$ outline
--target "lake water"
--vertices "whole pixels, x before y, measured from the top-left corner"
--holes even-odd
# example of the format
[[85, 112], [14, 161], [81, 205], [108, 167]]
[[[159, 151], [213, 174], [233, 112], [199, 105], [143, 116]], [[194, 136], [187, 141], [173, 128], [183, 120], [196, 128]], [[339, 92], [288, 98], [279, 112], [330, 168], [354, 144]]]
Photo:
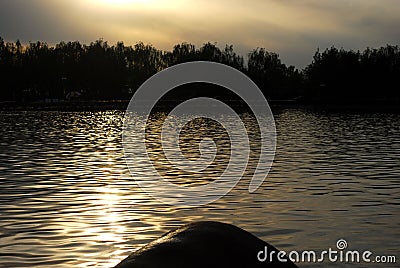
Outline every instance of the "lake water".
[[[274, 163], [266, 181], [255, 193], [248, 193], [248, 179], [244, 178], [229, 194], [214, 203], [196, 208], [180, 208], [161, 204], [140, 190], [126, 167], [121, 142], [123, 111], [94, 112], [1, 112], [0, 120], [0, 267], [111, 267], [135, 250], [173, 228], [196, 220], [215, 220], [235, 224], [283, 250], [312, 250], [321, 251], [336, 247], [336, 241], [341, 238], [346, 239], [350, 250], [370, 250], [376, 255], [398, 255], [400, 242], [400, 115], [384, 113], [336, 113], [316, 112], [299, 109], [283, 109], [274, 112], [277, 130], [277, 149]], [[299, 267], [360, 267], [360, 264], [305, 264]], [[399, 267], [395, 264], [370, 264], [363, 267]], [[171, 177], [179, 178], [179, 173], [170, 173]]]

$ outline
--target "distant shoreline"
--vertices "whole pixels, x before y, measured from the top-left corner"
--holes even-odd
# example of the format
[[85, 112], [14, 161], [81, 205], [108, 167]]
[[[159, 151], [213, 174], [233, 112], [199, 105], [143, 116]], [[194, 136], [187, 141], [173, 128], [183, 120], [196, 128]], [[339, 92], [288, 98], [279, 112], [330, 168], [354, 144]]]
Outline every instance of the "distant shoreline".
[[[334, 101], [318, 102], [290, 100], [272, 100], [268, 102], [272, 110], [277, 110], [289, 108], [300, 108], [314, 110], [345, 112], [351, 111], [356, 112], [358, 111], [363, 112], [400, 112], [400, 100], [371, 100], [359, 102], [342, 102]], [[47, 102], [16, 102], [12, 101], [0, 102], [0, 111], [85, 111], [98, 111], [115, 110], [126, 111], [130, 100], [92, 100], [90, 101], [69, 101]], [[174, 107], [177, 101], [160, 101], [161, 107], [167, 108]], [[244, 105], [241, 102], [228, 100], [229, 101], [224, 101], [230, 106], [240, 108]]]

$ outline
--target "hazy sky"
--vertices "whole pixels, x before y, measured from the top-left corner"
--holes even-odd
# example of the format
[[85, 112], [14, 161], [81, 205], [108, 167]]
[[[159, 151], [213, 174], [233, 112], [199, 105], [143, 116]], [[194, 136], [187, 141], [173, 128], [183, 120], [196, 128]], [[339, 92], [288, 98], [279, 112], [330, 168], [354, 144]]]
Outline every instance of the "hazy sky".
[[400, 44], [400, 0], [170, 0], [0, 0], [0, 36], [9, 41], [20, 39], [23, 43], [39, 40], [54, 44], [62, 40], [67, 41], [77, 40], [87, 43], [101, 37], [113, 44], [120, 39], [126, 44], [133, 44], [139, 41], [152, 44], [159, 49], [170, 50], [174, 44], [186, 41], [198, 45], [208, 41], [215, 42], [222, 48], [225, 44], [233, 44], [236, 51], [245, 56], [252, 48], [263, 47], [270, 51], [279, 53], [285, 63], [302, 67], [310, 62], [316, 48], [324, 49], [333, 45], [347, 49], [361, 50], [368, 46], [377, 47], [388, 44]]

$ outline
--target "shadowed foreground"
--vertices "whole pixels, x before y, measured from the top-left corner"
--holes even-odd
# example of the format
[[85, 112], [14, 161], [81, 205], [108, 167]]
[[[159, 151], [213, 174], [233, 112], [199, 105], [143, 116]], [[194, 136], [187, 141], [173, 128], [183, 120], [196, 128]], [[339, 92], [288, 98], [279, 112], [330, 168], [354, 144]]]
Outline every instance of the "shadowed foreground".
[[[170, 268], [188, 267], [192, 268], [217, 267], [271, 267], [294, 268], [298, 267], [289, 261], [285, 263], [279, 262], [276, 256], [278, 250], [250, 233], [230, 224], [215, 222], [196, 222], [181, 227], [166, 234], [133, 253], [114, 268], [142, 268], [157, 267]], [[268, 252], [275, 251], [272, 261], [268, 261], [262, 262], [258, 261], [257, 254], [265, 249], [267, 245]]]

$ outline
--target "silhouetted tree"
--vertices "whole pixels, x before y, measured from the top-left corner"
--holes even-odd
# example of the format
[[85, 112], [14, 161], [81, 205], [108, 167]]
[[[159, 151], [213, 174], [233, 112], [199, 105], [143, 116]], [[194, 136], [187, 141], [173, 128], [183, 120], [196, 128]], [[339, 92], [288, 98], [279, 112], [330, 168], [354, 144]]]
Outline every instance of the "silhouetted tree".
[[[181, 63], [200, 60], [223, 63], [246, 73], [256, 82], [268, 99], [293, 99], [301, 97], [303, 101], [334, 102], [353, 102], [377, 100], [400, 100], [400, 50], [398, 46], [388, 46], [377, 49], [369, 48], [362, 52], [349, 51], [332, 47], [322, 52], [317, 50], [312, 61], [304, 70], [300, 71], [293, 66], [287, 66], [281, 62], [279, 55], [262, 48], [255, 49], [249, 53], [246, 66], [243, 57], [235, 53], [232, 45], [227, 45], [221, 50], [216, 43], [204, 43], [198, 50], [193, 44], [183, 43], [175, 45], [171, 51], [162, 51], [140, 42], [132, 46], [126, 46], [121, 41], [112, 46], [100, 39], [85, 46], [77, 42], [61, 42], [52, 47], [43, 42], [31, 42], [24, 46], [19, 42], [5, 42], [0, 36], [0, 101], [27, 101], [54, 99], [65, 99], [70, 92], [79, 92], [81, 98], [94, 100], [105, 99], [129, 99], [137, 88], [147, 79], [162, 69]], [[219, 96], [221, 99], [233, 97], [222, 90], [199, 83], [181, 89], [186, 91], [178, 94]], [[179, 96], [171, 94], [171, 99]]]
[[307, 92], [308, 98], [320, 101], [339, 102], [362, 102], [367, 100], [397, 98], [399, 97], [400, 75], [400, 55], [398, 46], [388, 46], [377, 49], [367, 49], [363, 52], [348, 51], [332, 47], [321, 53], [319, 50], [315, 53], [312, 63], [305, 68], [305, 74], [308, 91]]
[[400, 48], [397, 46], [391, 46], [390, 45], [377, 49], [366, 49], [360, 56], [360, 61], [362, 77], [360, 82], [362, 87], [366, 89], [364, 93], [368, 98], [372, 98], [376, 97], [388, 99], [394, 98], [399, 99], [400, 97]]
[[56, 67], [58, 71], [58, 76], [59, 90], [62, 94], [62, 96], [66, 96], [70, 91], [79, 91], [84, 94], [84, 90], [88, 88], [85, 69], [84, 68], [82, 58], [84, 57], [85, 51], [84, 47], [80, 43], [76, 41], [77, 42], [67, 42], [69, 43], [61, 42], [56, 45], [55, 49], [56, 63]]
[[134, 82], [133, 87], [137, 88], [147, 79], [159, 71], [166, 67], [163, 61], [163, 55], [162, 51], [158, 50], [150, 45], [146, 45], [142, 43], [137, 43], [134, 47], [132, 51], [132, 59], [133, 59], [131, 72], [130, 74], [134, 78]]
[[198, 52], [199, 56], [199, 60], [206, 61], [217, 62], [221, 62], [222, 60], [222, 53], [220, 49], [215, 45], [217, 44], [213, 44], [209, 42], [204, 44], [203, 45], [199, 50]]
[[194, 61], [198, 60], [198, 55], [196, 49], [194, 45], [189, 43], [181, 43], [183, 44], [178, 44], [174, 46], [172, 52], [166, 52], [164, 56], [164, 60], [167, 66], [172, 66], [181, 63], [187, 62]]
[[223, 52], [222, 53], [220, 61], [222, 63], [230, 66], [241, 71], [245, 71], [244, 61], [243, 57], [238, 55], [234, 52], [233, 45], [226, 45], [226, 46]]
[[262, 90], [265, 96], [270, 99], [284, 99], [296, 97], [301, 86], [301, 76], [297, 69], [295, 69], [293, 65], [288, 67], [284, 64], [281, 61], [278, 54], [266, 51], [264, 48], [258, 48], [249, 53], [248, 70], [248, 74]]

